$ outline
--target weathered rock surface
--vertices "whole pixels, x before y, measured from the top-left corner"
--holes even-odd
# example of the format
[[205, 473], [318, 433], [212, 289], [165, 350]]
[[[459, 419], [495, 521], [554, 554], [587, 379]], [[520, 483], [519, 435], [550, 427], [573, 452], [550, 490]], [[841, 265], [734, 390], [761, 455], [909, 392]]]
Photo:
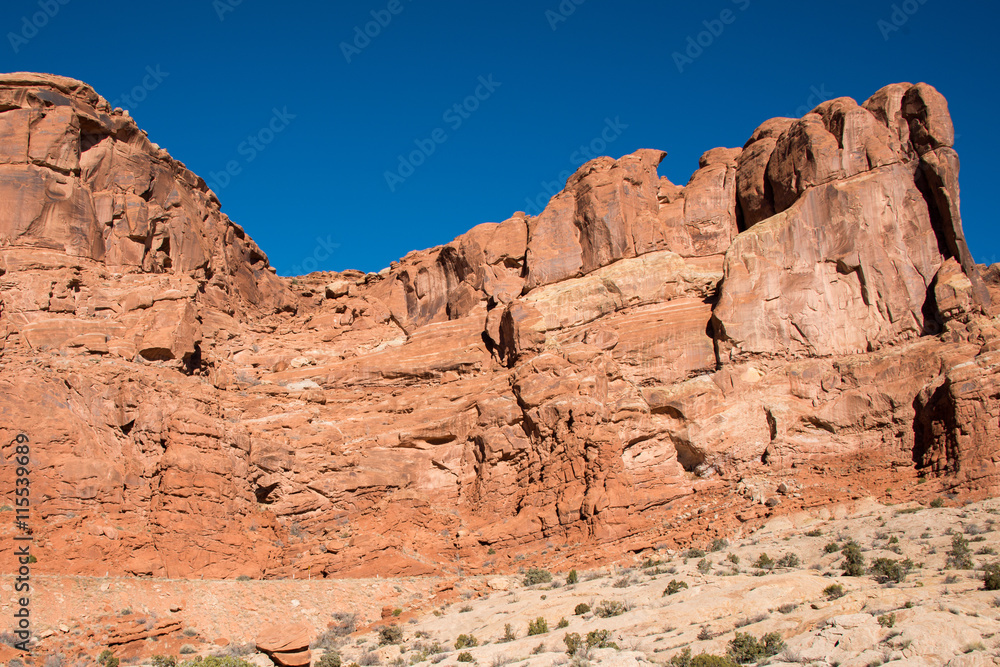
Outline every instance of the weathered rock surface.
[[[600, 551], [603, 544], [636, 551], [795, 509], [807, 501], [750, 484], [753, 474], [815, 466], [824, 471], [880, 470], [885, 479], [919, 474], [971, 493], [996, 492], [1000, 269], [975, 266], [962, 235], [954, 135], [944, 99], [928, 84], [887, 86], [861, 105], [844, 97], [824, 103], [801, 119], [775, 119], [760, 125], [743, 148], [712, 148], [683, 188], [656, 174], [664, 152], [650, 149], [584, 164], [538, 218], [517, 213], [502, 223], [481, 223], [447, 245], [411, 253], [380, 273], [319, 273], [287, 280], [273, 274], [262, 251], [224, 214], [204, 182], [148, 140], [132, 121], [81, 82], [46, 75], [0, 75], [0, 443], [30, 438], [39, 566], [62, 572], [184, 577], [406, 575], [515, 566], [520, 553], [540, 560]], [[0, 474], [0, 494], [14, 493], [13, 467]], [[300, 664], [302, 647], [290, 647], [279, 664]]]

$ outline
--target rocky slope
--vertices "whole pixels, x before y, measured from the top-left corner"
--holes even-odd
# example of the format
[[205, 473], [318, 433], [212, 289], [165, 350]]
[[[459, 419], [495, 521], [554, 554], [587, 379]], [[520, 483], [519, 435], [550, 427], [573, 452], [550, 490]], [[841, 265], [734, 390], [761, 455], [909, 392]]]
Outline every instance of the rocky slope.
[[[513, 567], [520, 553], [597, 562], [616, 552], [708, 539], [769, 515], [867, 493], [918, 496], [945, 488], [980, 496], [996, 491], [1000, 426], [1000, 266], [975, 266], [962, 234], [954, 134], [945, 99], [927, 84], [890, 84], [861, 105], [845, 97], [824, 103], [801, 119], [773, 119], [758, 127], [743, 148], [709, 150], [683, 188], [656, 174], [664, 153], [653, 149], [584, 164], [541, 214], [479, 225], [445, 246], [412, 253], [376, 275], [353, 272], [277, 278], [262, 251], [225, 215], [204, 182], [148, 140], [132, 121], [81, 82], [45, 74], [0, 75], [0, 342], [0, 443], [30, 437], [36, 549], [41, 571], [181, 577], [409, 575]], [[0, 494], [13, 498], [13, 467], [0, 475]]]

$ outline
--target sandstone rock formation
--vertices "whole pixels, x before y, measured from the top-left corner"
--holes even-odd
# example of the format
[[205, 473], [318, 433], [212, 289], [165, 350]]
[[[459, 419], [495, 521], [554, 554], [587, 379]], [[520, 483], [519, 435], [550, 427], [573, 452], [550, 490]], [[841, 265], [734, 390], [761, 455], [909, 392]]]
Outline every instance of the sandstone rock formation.
[[[709, 150], [685, 187], [656, 175], [664, 152], [652, 150], [585, 163], [541, 214], [481, 224], [444, 246], [411, 253], [378, 274], [350, 271], [280, 279], [246, 233], [222, 214], [215, 194], [84, 83], [45, 74], [0, 75], [0, 441], [8, 459], [18, 432], [30, 438], [39, 563], [55, 571], [185, 577], [402, 575], [515, 566], [521, 553], [540, 559], [607, 544], [638, 551], [665, 540], [683, 541], [823, 498], [764, 498], [753, 479], [762, 472], [816, 465], [828, 471], [880, 466], [888, 477], [918, 473], [947, 486], [982, 494], [996, 491], [1000, 269], [975, 266], [962, 234], [954, 134], [944, 98], [927, 84], [886, 86], [861, 105], [845, 97], [824, 103], [801, 119], [767, 120], [741, 148]], [[0, 493], [13, 497], [13, 470], [4, 468]]]

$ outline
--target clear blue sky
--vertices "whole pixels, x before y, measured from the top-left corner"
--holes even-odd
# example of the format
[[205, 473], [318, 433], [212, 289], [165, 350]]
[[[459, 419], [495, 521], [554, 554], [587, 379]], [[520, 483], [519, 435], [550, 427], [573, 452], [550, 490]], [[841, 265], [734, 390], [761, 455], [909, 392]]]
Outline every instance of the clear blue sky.
[[[995, 113], [999, 108], [997, 5], [969, 0], [846, 1], [833, 4], [739, 0], [687, 3], [562, 0], [521, 1], [346, 0], [341, 2], [237, 0], [178, 0], [152, 3], [82, 0], [40, 0], [54, 15], [34, 34], [23, 22], [41, 10], [38, 0], [5, 0], [0, 11], [2, 70], [58, 73], [87, 81], [111, 101], [138, 89], [131, 112], [152, 139], [209, 181], [232, 161], [236, 174], [217, 190], [225, 211], [257, 240], [283, 276], [311, 270], [380, 269], [410, 250], [442, 244], [482, 221], [500, 221], [547, 198], [545, 183], [561, 185], [583, 157], [577, 149], [592, 143], [615, 158], [646, 146], [669, 151], [660, 173], [685, 184], [703, 151], [716, 146], [740, 146], [763, 119], [802, 114], [820, 96], [850, 96], [861, 101], [886, 83], [927, 81], [946, 94], [957, 126], [965, 226], [976, 261], [1000, 261], [996, 206], [996, 157], [1000, 152]], [[720, 34], [702, 34], [703, 52], [679, 67], [673, 56], [709, 28]], [[343, 46], [377, 17], [387, 24], [367, 26], [376, 36], [345, 53]], [[419, 140], [428, 154], [410, 174], [397, 157], [417, 150]]]

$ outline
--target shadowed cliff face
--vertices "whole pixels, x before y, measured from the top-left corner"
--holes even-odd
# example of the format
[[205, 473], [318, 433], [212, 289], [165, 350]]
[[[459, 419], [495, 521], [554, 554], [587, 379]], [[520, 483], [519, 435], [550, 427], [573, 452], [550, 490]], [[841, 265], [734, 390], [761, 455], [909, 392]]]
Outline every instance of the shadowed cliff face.
[[[683, 188], [657, 176], [661, 150], [585, 163], [541, 214], [479, 225], [447, 245], [413, 253], [379, 273], [320, 273], [289, 280], [275, 277], [263, 252], [224, 214], [203, 181], [149, 141], [134, 123], [81, 82], [45, 74], [0, 75], [0, 443], [24, 432], [32, 442], [32, 494], [39, 562], [52, 571], [186, 577], [395, 575], [514, 567], [523, 553], [538, 561], [601, 560], [605, 548], [641, 550], [662, 542], [707, 539], [774, 512], [831, 502], [856, 493], [829, 481], [844, 473], [873, 494], [924, 474], [943, 485], [978, 493], [996, 491], [995, 449], [1000, 439], [1000, 333], [995, 311], [1000, 269], [974, 266], [962, 234], [953, 132], [945, 100], [928, 84], [886, 86], [861, 106], [846, 97], [826, 102], [801, 119], [773, 119], [760, 126], [742, 149], [713, 148]], [[0, 492], [12, 496], [13, 470], [0, 475]]]

